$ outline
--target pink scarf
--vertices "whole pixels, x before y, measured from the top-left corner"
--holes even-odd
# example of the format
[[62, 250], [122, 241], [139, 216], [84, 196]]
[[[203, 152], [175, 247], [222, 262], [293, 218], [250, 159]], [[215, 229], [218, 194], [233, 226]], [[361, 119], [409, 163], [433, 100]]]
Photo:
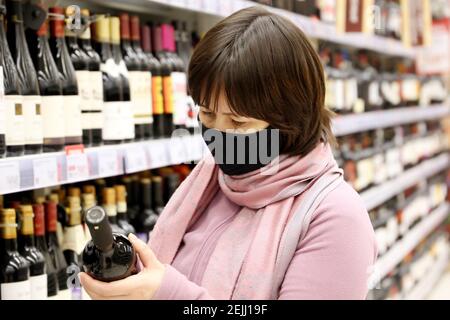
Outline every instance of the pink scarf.
[[209, 154], [200, 162], [178, 188], [163, 211], [150, 237], [149, 245], [162, 263], [171, 264], [186, 232], [202, 213], [220, 187], [229, 199], [242, 207], [240, 211], [219, 239], [206, 268], [201, 285], [207, 289], [210, 295], [218, 299], [276, 299], [273, 288], [275, 263], [281, 239], [288, 221], [299, 205], [305, 193], [319, 177], [332, 172], [342, 173], [335, 162], [329, 145], [321, 143], [305, 157], [281, 155], [270, 164], [258, 170], [240, 176], [230, 176], [223, 174], [214, 161], [213, 157]]

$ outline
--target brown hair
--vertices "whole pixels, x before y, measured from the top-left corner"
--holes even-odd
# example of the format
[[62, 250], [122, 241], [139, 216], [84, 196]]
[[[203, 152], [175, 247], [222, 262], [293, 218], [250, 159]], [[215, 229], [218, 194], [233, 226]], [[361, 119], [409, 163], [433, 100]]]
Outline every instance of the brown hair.
[[287, 153], [293, 155], [304, 155], [311, 151], [321, 139], [334, 144], [335, 140], [331, 130], [331, 122], [332, 112], [324, 107], [325, 88], [323, 68], [320, 59], [303, 32], [288, 20], [259, 7], [251, 7], [239, 11], [224, 19], [207, 32], [195, 49], [189, 65], [188, 80], [188, 88], [195, 102], [199, 105], [217, 109], [217, 103], [220, 93], [224, 94], [232, 112], [242, 116], [246, 116], [266, 121], [274, 128], [280, 129], [280, 153]]

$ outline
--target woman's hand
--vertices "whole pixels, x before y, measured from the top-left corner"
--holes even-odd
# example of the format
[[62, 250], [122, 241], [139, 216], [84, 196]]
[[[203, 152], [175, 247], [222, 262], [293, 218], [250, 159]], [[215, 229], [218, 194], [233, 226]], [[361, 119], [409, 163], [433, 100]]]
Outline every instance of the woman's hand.
[[154, 295], [157, 289], [160, 287], [165, 270], [165, 266], [158, 260], [151, 249], [141, 240], [131, 233], [128, 237], [137, 253], [142, 265], [139, 273], [117, 281], [109, 282], [104, 282], [94, 279], [84, 272], [80, 272], [80, 280], [82, 285], [91, 298], [97, 300], [110, 299], [127, 300], [125, 299], [138, 300], [151, 299]]

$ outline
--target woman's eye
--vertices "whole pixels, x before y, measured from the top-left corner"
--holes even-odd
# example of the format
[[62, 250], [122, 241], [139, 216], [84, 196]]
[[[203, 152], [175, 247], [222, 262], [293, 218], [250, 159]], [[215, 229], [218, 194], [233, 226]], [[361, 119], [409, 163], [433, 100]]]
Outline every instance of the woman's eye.
[[212, 112], [208, 112], [202, 111], [202, 114], [208, 117], [212, 117], [213, 115], [213, 113]]
[[232, 124], [236, 127], [239, 127], [244, 125], [245, 123], [246, 122], [241, 122], [231, 119]]

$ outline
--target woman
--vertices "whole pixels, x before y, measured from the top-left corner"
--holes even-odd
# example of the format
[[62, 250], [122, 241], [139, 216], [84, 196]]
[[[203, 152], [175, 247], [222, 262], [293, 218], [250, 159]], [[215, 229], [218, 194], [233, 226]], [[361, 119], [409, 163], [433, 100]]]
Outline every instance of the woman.
[[193, 99], [200, 107], [199, 117], [203, 136], [212, 153], [200, 162], [177, 190], [161, 215], [147, 245], [132, 235], [130, 239], [138, 252], [142, 265], [141, 272], [125, 279], [109, 283], [99, 282], [82, 273], [80, 279], [87, 292], [93, 299], [365, 299], [367, 292], [367, 280], [376, 258], [376, 250], [372, 226], [361, 198], [342, 178], [342, 171], [337, 167], [329, 145], [335, 142], [331, 130], [331, 114], [324, 106], [324, 74], [319, 58], [303, 33], [292, 23], [261, 8], [254, 7], [242, 10], [221, 21], [208, 32], [195, 49], [189, 67], [188, 86]]

